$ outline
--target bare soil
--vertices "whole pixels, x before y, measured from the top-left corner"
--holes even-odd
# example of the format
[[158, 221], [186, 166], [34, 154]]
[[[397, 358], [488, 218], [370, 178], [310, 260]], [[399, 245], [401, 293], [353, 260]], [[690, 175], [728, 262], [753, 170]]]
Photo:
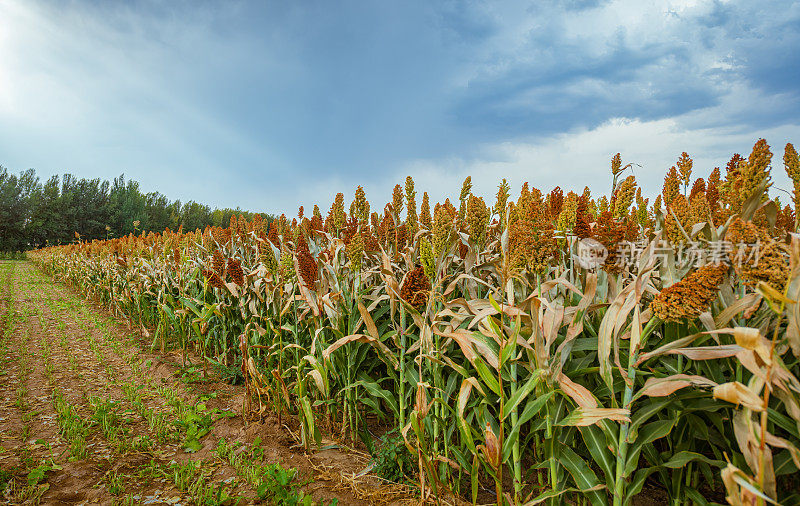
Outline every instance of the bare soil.
[[[0, 486], [10, 483], [0, 503], [83, 504], [193, 504], [197, 501], [190, 491], [180, 489], [170, 477], [169, 467], [195, 461], [209, 486], [219, 487], [242, 504], [262, 503], [247, 480], [215, 452], [221, 439], [249, 450], [258, 440], [263, 451], [263, 463], [280, 463], [283, 467], [297, 469], [296, 483], [318, 503], [329, 504], [336, 500], [340, 505], [401, 503], [414, 498], [392, 490], [373, 477], [353, 477], [368, 465], [368, 455], [341, 447], [309, 454], [296, 444], [290, 427], [280, 425], [274, 416], [249, 422], [241, 416], [244, 389], [212, 379], [182, 378], [179, 353], [150, 353], [150, 344], [92, 301], [88, 301], [41, 273], [29, 262], [0, 262]], [[171, 423], [180, 417], [175, 411], [176, 397], [185, 406], [195, 406], [202, 400], [208, 412], [220, 413], [209, 433], [200, 439], [201, 449], [188, 453]], [[87, 428], [83, 455], [59, 426], [59, 415], [54, 399], [60, 393]], [[125, 435], [115, 440], [93, 419], [98, 401], [111, 403], [118, 415], [114, 425]], [[174, 436], [163, 441], [142, 413], [162, 414]], [[122, 442], [148, 442], [133, 448], [120, 446]], [[129, 393], [138, 391], [138, 406]]]

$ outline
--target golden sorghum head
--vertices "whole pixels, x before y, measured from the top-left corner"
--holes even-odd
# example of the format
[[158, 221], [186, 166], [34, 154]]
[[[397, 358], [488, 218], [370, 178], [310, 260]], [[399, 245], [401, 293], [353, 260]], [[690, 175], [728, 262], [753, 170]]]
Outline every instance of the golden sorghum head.
[[557, 220], [561, 213], [564, 203], [564, 197], [563, 192], [561, 188], [557, 186], [550, 193], [547, 200], [549, 209], [549, 214], [553, 220]]
[[608, 198], [604, 195], [598, 199], [596, 207], [597, 208], [598, 216], [604, 213], [609, 211], [609, 205]]
[[259, 259], [269, 271], [274, 273], [277, 268], [277, 261], [275, 255], [269, 242], [265, 240], [265, 242], [259, 244]]
[[648, 229], [652, 227], [652, 221], [648, 206], [649, 206], [649, 198], [643, 198], [641, 192], [641, 188], [637, 188], [636, 202], [637, 206], [635, 211], [638, 224], [644, 229]]
[[636, 242], [639, 238], [640, 232], [639, 221], [637, 217], [637, 214], [633, 209], [628, 216], [624, 220], [626, 226], [625, 239], [630, 242]]
[[541, 191], [534, 187], [529, 190], [525, 184], [515, 207], [513, 215], [509, 217], [509, 224], [518, 219], [526, 219], [531, 220], [536, 227], [552, 229], [553, 224], [549, 214], [549, 210], [545, 204], [544, 197]]
[[716, 184], [712, 182], [709, 182], [706, 189], [706, 200], [708, 203], [710, 209], [713, 215], [718, 206], [720, 197], [718, 188]]
[[679, 158], [677, 162], [678, 171], [680, 180], [684, 186], [688, 186], [691, 179], [691, 175], [693, 163], [692, 159], [689, 156], [687, 152], [683, 152]]
[[724, 239], [732, 244], [732, 250], [729, 254], [730, 261], [739, 276], [746, 285], [756, 287], [759, 281], [764, 281], [780, 292], [784, 289], [789, 272], [789, 249], [785, 244], [773, 240], [764, 229], [760, 228], [752, 222], [746, 222], [737, 217], [729, 226]]
[[324, 221], [322, 217], [320, 209], [318, 205], [314, 205], [312, 216], [312, 226], [314, 226], [316, 231], [321, 229], [321, 227], [317, 229], [317, 224], [322, 225], [323, 221]]
[[470, 194], [468, 198], [466, 214], [466, 221], [468, 226], [470, 239], [477, 245], [482, 245], [485, 238], [487, 228], [490, 216], [490, 212], [483, 199]]
[[690, 202], [699, 194], [706, 194], [706, 184], [703, 178], [698, 178], [692, 186], [689, 197]]
[[793, 196], [794, 203], [796, 208], [800, 205], [800, 159], [797, 152], [791, 143], [787, 143], [783, 159], [786, 172], [790, 179], [792, 180], [794, 189]]
[[726, 166], [726, 170], [725, 181], [720, 186], [721, 192], [724, 199], [727, 203], [734, 199], [734, 195], [738, 193], [738, 186], [740, 167], [745, 160], [740, 154], [735, 153], [727, 163]]
[[270, 222], [267, 238], [270, 242], [276, 246], [278, 246], [280, 241], [279, 234], [279, 224], [276, 219]]
[[281, 253], [280, 262], [280, 266], [279, 270], [281, 277], [285, 280], [290, 280], [294, 278], [295, 274], [295, 269], [293, 259], [291, 254], [288, 250], [284, 249]]
[[432, 226], [432, 217], [431, 213], [428, 192], [423, 192], [423, 198], [420, 210], [419, 222], [425, 229], [430, 231]]
[[237, 218], [235, 214], [232, 214], [230, 218], [229, 223], [229, 227], [228, 227], [231, 234], [236, 234], [238, 231], [238, 222]]
[[363, 187], [359, 185], [356, 190], [351, 213], [360, 223], [365, 224], [367, 223], [370, 215], [370, 205], [366, 198]]
[[773, 155], [765, 139], [761, 138], [755, 143], [752, 151], [748, 159], [748, 165], [758, 171], [763, 172], [767, 171], [769, 166], [770, 166]]
[[227, 270], [230, 275], [232, 281], [240, 286], [244, 285], [244, 274], [241, 265], [241, 261], [234, 259], [228, 259], [227, 266]]
[[662, 191], [664, 203], [666, 207], [669, 207], [674, 199], [680, 194], [680, 179], [676, 168], [672, 166], [665, 177]]
[[719, 187], [720, 183], [720, 171], [719, 167], [715, 167], [712, 171], [707, 180], [708, 185], [709, 184], [713, 184], [718, 187]]
[[644, 206], [646, 207], [649, 200], [650, 199], [646, 199], [642, 196], [641, 187], [637, 187], [636, 189], [635, 198], [636, 207], [638, 208]]
[[204, 269], [203, 271], [203, 275], [210, 286], [221, 289], [225, 287], [222, 279], [216, 272], [210, 270]]
[[364, 252], [364, 244], [362, 235], [360, 233], [356, 233], [347, 245], [346, 250], [347, 255], [350, 262], [351, 270], [354, 272], [361, 272], [362, 261]]
[[519, 197], [517, 200], [516, 204], [518, 208], [524, 208], [527, 204], [528, 200], [530, 199], [531, 195], [528, 182], [525, 182], [521, 188]]
[[619, 243], [624, 240], [628, 231], [626, 222], [615, 220], [610, 211], [604, 211], [599, 214], [593, 233], [594, 237], [608, 250], [608, 255], [602, 268], [608, 272], [614, 273], [621, 272], [621, 268], [618, 264], [617, 260], [618, 254], [617, 248]]
[[[747, 171], [747, 161], [736, 153], [727, 164], [726, 180], [721, 185], [721, 191], [722, 197], [731, 212], [738, 212], [743, 202], [744, 188], [744, 176]], [[733, 166], [734, 162], [738, 165]]]
[[344, 197], [343, 193], [337, 193], [333, 206], [333, 211], [334, 211], [332, 216], [334, 225], [336, 228], [337, 233], [341, 230], [346, 220], [346, 214], [344, 210]]
[[426, 237], [420, 238], [420, 260], [424, 268], [425, 274], [432, 280], [435, 276], [435, 263], [434, 256], [431, 244]]
[[744, 264], [740, 270], [740, 275], [745, 281], [754, 286], [760, 281], [767, 283], [779, 292], [783, 292], [790, 273], [790, 249], [786, 244], [772, 240], [761, 249], [757, 263], [749, 264]]
[[787, 143], [785, 147], [785, 151], [783, 159], [787, 174], [792, 181], [796, 185], [800, 184], [800, 158], [792, 143]]
[[416, 233], [418, 229], [416, 201], [416, 192], [414, 189], [414, 182], [412, 176], [407, 176], [405, 184], [405, 188], [407, 211], [407, 218], [406, 223], [409, 230], [409, 233], [412, 238]]
[[400, 297], [410, 305], [416, 308], [420, 308], [426, 304], [430, 293], [431, 287], [430, 278], [426, 275], [423, 266], [417, 266], [407, 274], [402, 284], [400, 291]]
[[224, 275], [225, 264], [225, 260], [221, 252], [215, 249], [212, 254], [212, 263], [214, 271], [220, 276]]
[[466, 206], [468, 197], [471, 193], [472, 185], [471, 176], [467, 176], [463, 182], [459, 198], [460, 202], [458, 213], [458, 226], [460, 230], [465, 218]]
[[364, 247], [364, 252], [370, 252], [379, 251], [379, 243], [377, 238], [371, 230], [366, 228], [361, 231], [361, 236], [363, 241]]
[[404, 223], [395, 228], [395, 235], [397, 243], [398, 252], [407, 246], [413, 238], [410, 234], [409, 228], [406, 223]]
[[220, 227], [212, 227], [211, 231], [211, 235], [217, 243], [221, 244], [226, 243], [225, 230]]
[[446, 205], [436, 206], [433, 219], [433, 229], [432, 233], [434, 253], [438, 257], [444, 251], [449, 250], [453, 236], [453, 222], [455, 217], [454, 210]]
[[403, 209], [404, 205], [404, 201], [403, 190], [400, 184], [396, 184], [393, 190], [392, 203], [392, 208], [396, 216], [399, 217]]
[[786, 205], [783, 210], [777, 213], [776, 228], [780, 231], [780, 235], [783, 235], [787, 232], [793, 232], [795, 229], [795, 213], [790, 205]]
[[467, 176], [463, 182], [459, 198], [461, 201], [465, 201], [471, 193], [472, 185], [471, 176]]
[[[770, 180], [770, 163], [773, 156], [765, 139], [759, 139], [754, 146], [747, 163], [740, 166], [740, 174], [741, 182], [739, 202], [742, 203], [753, 193], [762, 182], [767, 181], [767, 188], [771, 185]], [[762, 198], [766, 200], [766, 195]]]
[[376, 230], [380, 243], [386, 248], [388, 248], [389, 243], [394, 240], [395, 230], [394, 220], [386, 210], [379, 227]]
[[611, 169], [612, 175], [616, 176], [622, 169], [621, 153], [617, 153], [612, 157], [611, 164]]
[[298, 264], [300, 277], [304, 284], [309, 287], [313, 287], [318, 278], [318, 270], [316, 262], [310, 252], [307, 241], [304, 235], [300, 234], [298, 238], [296, 248], [297, 262]]
[[320, 232], [324, 230], [324, 224], [321, 217], [317, 215], [313, 215], [310, 224], [310, 229], [315, 232]]
[[620, 218], [627, 216], [630, 206], [633, 201], [635, 194], [636, 184], [635, 177], [631, 175], [627, 177], [619, 186], [615, 194], [616, 198], [614, 208], [614, 213], [615, 217]]
[[685, 242], [686, 238], [681, 229], [681, 226], [687, 235], [691, 232], [692, 218], [691, 210], [687, 201], [683, 194], [678, 194], [671, 205], [667, 206], [664, 225], [666, 235], [670, 242], [674, 244], [679, 244]]
[[278, 234], [282, 236], [287, 236], [290, 230], [290, 224], [285, 214], [282, 214], [278, 217], [277, 222], [278, 230]]
[[442, 205], [444, 207], [448, 209], [454, 218], [455, 218], [456, 214], [456, 210], [455, 206], [452, 205], [448, 197]]
[[501, 230], [505, 228], [506, 220], [506, 209], [510, 192], [510, 186], [504, 178], [498, 188], [496, 196], [496, 202], [494, 206], [494, 213], [499, 216]]
[[653, 213], [656, 214], [661, 212], [661, 194], [658, 194], [655, 199], [652, 209], [653, 209]]
[[587, 204], [587, 197], [584, 193], [578, 200], [575, 216], [575, 224], [573, 228], [573, 234], [581, 239], [592, 237], [592, 231], [589, 219]]
[[[690, 223], [694, 224], [703, 222], [707, 222], [712, 219], [712, 214], [710, 205], [709, 205], [704, 192], [699, 192], [690, 198], [689, 207], [690, 205]], [[688, 229], [687, 232], [691, 232]]]
[[561, 210], [557, 218], [556, 225], [559, 231], [567, 232], [573, 230], [575, 226], [577, 218], [577, 211], [580, 198], [575, 192], [570, 191], [567, 195], [566, 199], [562, 203]]
[[349, 244], [352, 239], [358, 232], [360, 227], [358, 221], [355, 217], [351, 216], [346, 222], [342, 229], [341, 235], [345, 245]]
[[738, 217], [728, 226], [726, 233], [725, 240], [733, 244], [754, 244], [758, 242], [766, 242], [769, 237], [765, 231], [759, 228], [750, 221], [745, 221]]
[[688, 319], [694, 319], [709, 308], [710, 304], [717, 298], [719, 287], [723, 281], [728, 268], [726, 264], [707, 264], [691, 273], [678, 282], [663, 290], [655, 297], [650, 307], [658, 318], [664, 321], [674, 321]]
[[511, 263], [514, 267], [526, 269], [533, 274], [542, 275], [547, 273], [550, 262], [555, 256], [557, 244], [551, 228], [538, 228], [533, 220], [524, 217], [516, 219], [510, 224], [509, 243], [509, 251]]

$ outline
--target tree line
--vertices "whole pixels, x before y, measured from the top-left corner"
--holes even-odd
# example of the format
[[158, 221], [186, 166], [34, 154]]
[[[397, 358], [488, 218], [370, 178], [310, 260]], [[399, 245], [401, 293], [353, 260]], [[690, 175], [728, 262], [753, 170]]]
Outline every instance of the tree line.
[[[253, 213], [237, 209], [218, 209], [193, 201], [182, 203], [178, 200], [172, 201], [159, 192], [142, 193], [138, 181], [124, 179], [124, 175], [109, 180], [78, 178], [72, 174], [54, 175], [42, 183], [33, 168], [15, 175], [0, 165], [0, 251], [22, 251], [50, 245], [73, 242], [79, 233], [81, 240], [103, 239], [150, 231], [176, 230], [182, 226], [184, 230], [204, 229], [208, 226], [228, 225], [232, 215], [242, 214], [251, 221]], [[272, 216], [263, 214], [264, 219], [270, 220]]]

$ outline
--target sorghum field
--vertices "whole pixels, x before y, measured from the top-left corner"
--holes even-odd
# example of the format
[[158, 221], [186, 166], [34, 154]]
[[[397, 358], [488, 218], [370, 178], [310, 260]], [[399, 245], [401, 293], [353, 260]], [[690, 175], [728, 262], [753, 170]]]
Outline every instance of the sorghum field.
[[432, 204], [409, 177], [387, 205], [370, 203], [359, 186], [348, 208], [341, 193], [325, 216], [320, 210], [272, 220], [233, 218], [228, 227], [141, 235], [48, 248], [28, 253], [31, 261], [0, 263], [2, 286], [2, 473], [6, 499], [13, 503], [95, 500], [131, 504], [150, 500], [181, 503], [354, 504], [419, 501], [442, 504], [734, 504], [800, 504], [800, 248], [796, 212], [800, 197], [800, 162], [793, 146], [787, 144], [782, 162], [795, 187], [787, 197], [770, 187], [773, 153], [762, 138], [747, 157], [735, 155], [725, 168], [699, 175], [685, 152], [665, 175], [663, 190], [651, 203], [617, 154], [608, 170], [610, 193], [547, 191], [528, 185], [512, 190], [503, 180], [492, 203], [473, 195], [467, 178], [456, 201]]

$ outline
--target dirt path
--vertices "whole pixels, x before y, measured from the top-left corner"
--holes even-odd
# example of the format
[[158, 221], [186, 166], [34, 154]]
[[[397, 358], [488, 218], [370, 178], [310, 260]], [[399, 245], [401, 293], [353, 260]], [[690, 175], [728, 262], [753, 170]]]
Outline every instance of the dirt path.
[[327, 450], [306, 455], [275, 418], [247, 425], [240, 415], [243, 398], [242, 388], [203, 379], [177, 366], [178, 356], [150, 354], [145, 343], [105, 312], [41, 273], [29, 262], [0, 262], [0, 490], [4, 490], [0, 503], [87, 504], [293, 504], [310, 496], [316, 504], [377, 504], [393, 497], [373, 479], [348, 480], [368, 464], [364, 455], [337, 450]]

